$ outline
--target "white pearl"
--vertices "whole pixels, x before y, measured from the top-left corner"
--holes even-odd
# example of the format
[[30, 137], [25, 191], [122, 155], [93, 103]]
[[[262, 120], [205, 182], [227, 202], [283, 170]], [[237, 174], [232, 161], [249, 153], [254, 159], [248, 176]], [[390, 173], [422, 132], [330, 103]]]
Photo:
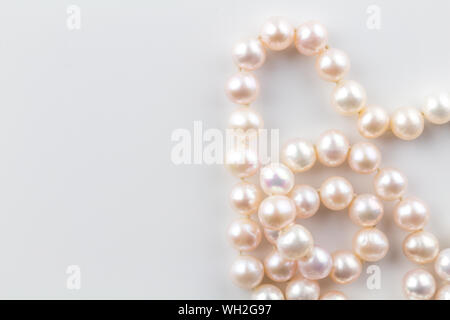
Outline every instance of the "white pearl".
[[347, 54], [342, 51], [337, 49], [331, 48], [318, 56], [315, 66], [318, 73], [321, 78], [327, 81], [337, 82], [343, 78], [348, 72], [350, 68], [350, 60]]
[[450, 284], [446, 284], [437, 291], [435, 298], [435, 300], [450, 300]]
[[333, 266], [330, 275], [331, 279], [335, 282], [341, 284], [347, 284], [352, 282], [356, 280], [360, 275], [362, 271], [362, 264], [358, 257], [349, 251], [336, 251], [332, 256], [333, 262]]
[[366, 174], [371, 173], [377, 170], [380, 164], [381, 160], [381, 154], [378, 148], [374, 144], [365, 142], [354, 144], [351, 148], [348, 159], [349, 166], [356, 172], [362, 174]]
[[286, 19], [279, 17], [272, 17], [262, 26], [261, 33], [261, 40], [269, 49], [277, 51], [283, 50], [290, 46], [294, 39], [294, 29], [290, 23]]
[[316, 161], [316, 152], [313, 145], [305, 140], [299, 139], [295, 139], [288, 142], [283, 148], [281, 154], [281, 158], [283, 163], [287, 166], [294, 172], [298, 173], [307, 171], [313, 167]]
[[262, 198], [262, 194], [260, 190], [254, 184], [246, 182], [240, 182], [232, 188], [230, 196], [230, 201], [233, 208], [238, 212], [245, 215], [249, 215], [257, 211]]
[[237, 104], [247, 105], [255, 101], [259, 93], [260, 88], [259, 83], [257, 79], [253, 74], [246, 72], [239, 72], [231, 77], [228, 81], [226, 85], [226, 92], [231, 101]]
[[257, 69], [262, 66], [265, 61], [266, 57], [266, 52], [260, 40], [256, 39], [248, 39], [250, 40], [242, 41], [238, 42], [234, 47], [232, 53], [233, 58], [237, 66], [242, 69], [251, 71]]
[[332, 103], [338, 112], [344, 115], [351, 115], [356, 114], [362, 110], [365, 107], [367, 98], [365, 89], [358, 83], [351, 80], [347, 80], [338, 83], [334, 89], [332, 93]]
[[276, 245], [277, 240], [280, 232], [280, 230], [276, 230], [265, 228], [264, 229], [264, 234], [268, 242], [274, 245]]
[[374, 185], [376, 193], [381, 199], [388, 201], [392, 201], [398, 199], [402, 197], [406, 190], [407, 184], [407, 179], [402, 173], [394, 169], [389, 168], [385, 169], [381, 169], [375, 177], [374, 181]]
[[391, 129], [394, 134], [399, 138], [403, 140], [411, 140], [415, 139], [421, 135], [424, 129], [424, 118], [421, 112], [415, 108], [409, 107], [404, 107], [396, 110], [393, 114], [391, 118]]
[[291, 199], [293, 200], [296, 206], [297, 212], [297, 217], [304, 219], [312, 217], [318, 210], [320, 206], [320, 198], [318, 193], [313, 187], [306, 185], [296, 185], [290, 194]]
[[437, 238], [432, 234], [428, 232], [423, 231], [420, 231], [409, 234], [405, 239], [403, 243], [403, 250], [405, 255], [412, 261], [421, 264], [425, 264], [434, 261], [437, 256], [439, 252], [439, 243]]
[[277, 248], [281, 255], [288, 259], [295, 260], [299, 259], [305, 256], [312, 248], [314, 244], [313, 238], [311, 233], [307, 229], [302, 226], [297, 224], [294, 224], [289, 226], [281, 231], [277, 240]]
[[436, 285], [435, 280], [432, 275], [428, 271], [421, 269], [410, 270], [404, 277], [403, 280], [403, 290], [406, 297], [411, 300], [428, 300], [432, 298], [436, 290]]
[[238, 148], [231, 150], [227, 152], [225, 164], [232, 174], [239, 178], [244, 178], [252, 176], [257, 173], [260, 165], [257, 152], [252, 148], [245, 147], [243, 148]]
[[424, 202], [418, 199], [414, 198], [407, 198], [398, 203], [395, 207], [393, 212], [394, 218], [395, 223], [401, 228], [407, 231], [417, 231], [422, 229], [427, 223], [429, 219], [429, 212], [428, 208]]
[[253, 221], [249, 219], [243, 218], [235, 221], [231, 224], [228, 230], [228, 236], [232, 244], [237, 250], [242, 251], [250, 251], [256, 249], [260, 243], [262, 238], [262, 233], [260, 228], [258, 224]]
[[245, 289], [250, 289], [254, 288], [260, 284], [264, 276], [264, 267], [262, 263], [257, 259], [251, 256], [239, 256], [233, 263], [231, 267], [230, 275], [234, 283], [238, 286]]
[[355, 236], [353, 240], [353, 250], [362, 260], [366, 261], [375, 262], [380, 260], [385, 257], [389, 249], [389, 242], [387, 238], [384, 233], [379, 230], [375, 228], [366, 228], [359, 231]]
[[435, 264], [435, 270], [438, 276], [444, 280], [446, 281], [450, 281], [450, 248], [448, 248], [441, 251], [436, 259]]
[[301, 276], [297, 276], [297, 277], [289, 282], [286, 288], [286, 299], [291, 300], [318, 300], [320, 295], [320, 289], [319, 284], [315, 281], [310, 280], [302, 278]]
[[363, 227], [369, 227], [374, 226], [381, 221], [384, 214], [384, 208], [383, 204], [380, 199], [373, 195], [369, 194], [363, 194], [359, 195], [354, 199], [349, 208], [349, 216], [352, 221], [356, 224]]
[[297, 29], [296, 32], [295, 44], [298, 51], [303, 54], [309, 56], [315, 55], [319, 53], [324, 50], [327, 44], [328, 40], [328, 33], [325, 27], [321, 23], [313, 21], [309, 21], [300, 25]]
[[284, 195], [289, 193], [293, 187], [295, 183], [295, 179], [294, 175], [290, 169], [286, 166], [282, 164], [277, 163], [273, 163], [268, 165], [261, 169], [260, 174], [260, 181], [261, 187], [264, 192], [269, 195]]
[[434, 124], [442, 125], [450, 121], [450, 95], [447, 93], [442, 93], [437, 96], [428, 97], [424, 108], [424, 114], [427, 120]]
[[345, 178], [339, 177], [331, 177], [325, 181], [322, 185], [320, 189], [320, 195], [322, 202], [324, 206], [331, 210], [336, 211], [342, 210], [349, 206], [353, 198], [354, 194], [353, 188], [351, 184]]
[[285, 196], [281, 195], [273, 195], [275, 196], [270, 196], [263, 200], [259, 207], [258, 214], [259, 219], [264, 228], [267, 228], [275, 230], [279, 230], [285, 227], [294, 221], [296, 214], [296, 210], [294, 202], [289, 198]]
[[333, 264], [331, 255], [325, 250], [319, 247], [315, 246], [306, 256], [298, 261], [298, 267], [300, 272], [306, 279], [313, 280], [317, 280], [326, 278], [330, 274], [331, 270]]
[[348, 300], [347, 296], [341, 292], [337, 291], [331, 291], [323, 295], [320, 299], [321, 300]]
[[284, 296], [281, 290], [277, 287], [273, 285], [267, 284], [258, 287], [253, 290], [252, 295], [252, 300], [284, 300]]
[[317, 154], [319, 161], [324, 165], [328, 167], [336, 167], [344, 163], [347, 157], [350, 146], [348, 139], [340, 132], [336, 130], [330, 130], [321, 135], [318, 142], [316, 146]]
[[358, 120], [358, 129], [361, 135], [367, 138], [371, 139], [379, 137], [385, 133], [389, 127], [390, 121], [389, 115], [387, 113], [382, 107], [371, 106], [364, 109], [360, 114]]
[[264, 264], [265, 270], [267, 277], [276, 282], [285, 282], [291, 279], [295, 275], [297, 266], [297, 262], [293, 260], [289, 260], [281, 256], [281, 254], [274, 249], [264, 260]]
[[234, 110], [231, 114], [229, 121], [229, 128], [237, 130], [243, 130], [244, 132], [248, 130], [257, 130], [263, 128], [263, 121], [261, 116], [257, 112], [250, 108], [246, 106], [241, 106]]

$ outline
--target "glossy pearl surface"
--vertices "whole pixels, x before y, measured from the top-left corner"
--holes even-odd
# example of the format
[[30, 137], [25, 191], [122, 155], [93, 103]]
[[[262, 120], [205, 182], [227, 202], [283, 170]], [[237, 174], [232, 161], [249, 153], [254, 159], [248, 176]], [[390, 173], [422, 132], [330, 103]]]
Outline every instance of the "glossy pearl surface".
[[283, 148], [281, 152], [281, 158], [283, 163], [287, 166], [294, 172], [298, 173], [307, 171], [313, 167], [316, 161], [316, 153], [313, 145], [310, 143], [302, 139], [295, 139], [288, 142]]
[[263, 285], [261, 285], [254, 289], [252, 293], [252, 300], [284, 300], [284, 296], [281, 290], [277, 287], [273, 285], [267, 284]]
[[427, 271], [422, 269], [416, 269], [410, 271], [404, 276], [403, 281], [403, 290], [406, 297], [411, 300], [427, 300], [431, 299], [434, 295], [436, 290], [436, 285], [435, 280], [431, 274]]
[[253, 74], [246, 72], [239, 72], [228, 79], [226, 86], [226, 92], [230, 100], [235, 103], [245, 105], [249, 104], [256, 100], [259, 93], [260, 87], [259, 83], [257, 79]]
[[366, 174], [371, 173], [377, 170], [381, 162], [381, 154], [378, 148], [374, 144], [366, 142], [360, 142], [362, 143], [357, 143], [352, 146], [348, 158], [348, 162], [350, 167], [356, 172], [362, 174]]
[[320, 299], [321, 300], [348, 300], [347, 296], [341, 292], [337, 291], [331, 291], [323, 295]]
[[429, 219], [429, 210], [425, 203], [417, 198], [405, 198], [395, 206], [393, 213], [395, 222], [398, 226], [404, 230], [409, 231], [417, 231], [422, 229], [427, 223]]
[[450, 284], [447, 284], [443, 286], [436, 292], [435, 299], [436, 300], [450, 300]]
[[265, 46], [272, 50], [277, 51], [283, 50], [290, 46], [294, 40], [294, 29], [290, 23], [285, 19], [281, 17], [272, 17], [263, 25], [261, 31], [260, 35], [261, 39]]
[[297, 211], [297, 217], [304, 219], [309, 218], [316, 214], [320, 206], [320, 198], [318, 193], [313, 187], [306, 185], [298, 185], [293, 188], [290, 194], [291, 199], [294, 201]]
[[421, 112], [415, 108], [409, 107], [405, 107], [396, 110], [393, 114], [391, 118], [391, 129], [394, 134], [399, 138], [403, 140], [411, 140], [415, 139], [421, 135], [424, 129], [424, 118]]
[[390, 168], [386, 168], [379, 171], [375, 177], [374, 182], [374, 186], [376, 194], [382, 199], [388, 201], [392, 201], [401, 198], [404, 194], [406, 190], [407, 184], [407, 179], [402, 173], [395, 169]]
[[390, 119], [388, 114], [383, 108], [374, 106], [369, 106], [363, 110], [360, 114], [358, 118], [358, 129], [361, 135], [367, 138], [371, 139], [379, 137], [385, 133], [389, 127]]
[[237, 66], [242, 69], [250, 71], [257, 69], [262, 66], [265, 61], [266, 57], [266, 52], [264, 47], [259, 39], [248, 39], [250, 40], [240, 41], [233, 47], [232, 56]]
[[248, 130], [257, 130], [263, 128], [263, 121], [261, 116], [253, 109], [246, 106], [242, 106], [234, 110], [231, 115], [229, 121], [229, 129], [241, 130], [244, 132]]
[[350, 68], [350, 60], [347, 54], [342, 51], [337, 49], [331, 48], [318, 56], [315, 66], [318, 73], [321, 78], [327, 81], [336, 82], [342, 79], [348, 72]]
[[439, 243], [437, 238], [432, 234], [428, 232], [424, 231], [419, 231], [409, 234], [405, 239], [403, 243], [403, 251], [406, 256], [412, 261], [421, 264], [425, 264], [434, 261], [439, 253]]
[[438, 276], [445, 281], [450, 281], [450, 248], [448, 248], [441, 251], [436, 259], [435, 264], [435, 270]]
[[297, 29], [296, 32], [295, 44], [298, 51], [303, 54], [309, 56], [315, 55], [323, 51], [327, 44], [328, 38], [328, 34], [326, 28], [321, 23], [313, 21], [309, 21], [300, 25]]
[[281, 255], [287, 259], [297, 260], [307, 255], [309, 251], [313, 248], [314, 243], [312, 235], [306, 228], [297, 224], [293, 224], [286, 228], [281, 231], [277, 240], [277, 248]]
[[231, 274], [231, 278], [236, 285], [242, 288], [246, 289], [250, 289], [254, 288], [260, 284], [264, 276], [264, 267], [261, 261], [251, 256], [240, 256], [232, 263], [230, 274]]
[[297, 266], [297, 262], [294, 260], [289, 260], [285, 258], [278, 252], [274, 249], [264, 260], [264, 264], [266, 275], [272, 280], [276, 282], [284, 282], [289, 280], [295, 275]]
[[266, 240], [270, 243], [274, 245], [276, 245], [277, 240], [280, 232], [280, 230], [274, 230], [266, 228], [264, 228], [264, 234], [266, 238]]
[[351, 80], [347, 80], [338, 83], [334, 89], [332, 93], [332, 104], [340, 114], [347, 115], [351, 115], [356, 114], [362, 110], [366, 105], [367, 98], [365, 89], [358, 83]]
[[347, 138], [340, 132], [336, 130], [330, 130], [321, 135], [316, 146], [318, 160], [324, 165], [328, 167], [335, 167], [339, 166], [344, 163], [347, 158], [347, 155], [350, 148], [350, 144]]
[[330, 274], [331, 270], [333, 264], [331, 255], [325, 250], [319, 247], [315, 246], [306, 256], [298, 261], [298, 268], [300, 272], [306, 279], [313, 280], [317, 280], [326, 278]]
[[384, 207], [380, 199], [373, 195], [369, 194], [363, 194], [359, 195], [354, 199], [349, 208], [349, 216], [352, 221], [356, 224], [363, 227], [369, 227], [374, 226], [381, 221], [384, 214]]
[[234, 185], [230, 194], [230, 202], [232, 207], [240, 214], [249, 215], [257, 211], [259, 205], [262, 199], [262, 194], [258, 187], [252, 183], [244, 182], [240, 182]]
[[258, 214], [259, 219], [264, 228], [267, 228], [275, 230], [279, 230], [285, 227], [294, 221], [296, 214], [296, 208], [294, 202], [289, 198], [285, 196], [279, 195], [270, 196], [263, 200], [259, 207]]
[[262, 233], [259, 225], [255, 222], [249, 219], [243, 218], [235, 221], [231, 224], [228, 230], [228, 236], [232, 244], [237, 250], [242, 251], [250, 251], [256, 249], [260, 243], [262, 238]]
[[309, 280], [304, 278], [300, 276], [298, 276], [289, 282], [286, 288], [286, 299], [291, 300], [318, 300], [320, 295], [320, 289], [319, 284], [315, 281]]
[[260, 184], [262, 189], [266, 194], [271, 195], [284, 195], [289, 193], [293, 187], [295, 183], [295, 179], [294, 175], [290, 169], [286, 166], [282, 164], [278, 163], [273, 163], [268, 165], [261, 169], [260, 176]]
[[347, 284], [352, 282], [356, 280], [360, 275], [362, 271], [362, 264], [359, 258], [354, 254], [350, 251], [337, 251], [332, 255], [333, 261], [333, 266], [330, 275], [331, 279], [335, 282], [341, 284]]
[[446, 93], [441, 93], [440, 95], [428, 97], [425, 104], [424, 111], [425, 118], [429, 121], [434, 124], [440, 125], [448, 123], [450, 120], [450, 94]]
[[359, 231], [355, 236], [353, 240], [353, 250], [355, 254], [365, 261], [374, 262], [378, 261], [385, 257], [389, 249], [389, 242], [387, 238], [384, 233], [379, 230], [375, 228], [366, 228]]
[[234, 175], [239, 178], [246, 178], [252, 176], [257, 173], [260, 165], [257, 152], [252, 148], [248, 148], [239, 148], [228, 151], [226, 155], [225, 164], [229, 171]]
[[322, 185], [320, 189], [320, 195], [322, 202], [324, 206], [331, 210], [336, 211], [342, 210], [349, 206], [352, 201], [354, 194], [352, 185], [345, 178], [339, 177], [331, 177], [325, 181]]

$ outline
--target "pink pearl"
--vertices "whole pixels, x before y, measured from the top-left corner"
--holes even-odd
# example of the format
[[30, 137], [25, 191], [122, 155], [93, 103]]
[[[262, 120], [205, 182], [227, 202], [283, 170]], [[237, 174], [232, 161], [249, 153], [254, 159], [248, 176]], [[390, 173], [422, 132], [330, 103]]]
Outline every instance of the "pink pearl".
[[379, 171], [375, 177], [374, 181], [374, 185], [376, 193], [381, 199], [388, 201], [392, 201], [401, 198], [406, 191], [407, 183], [407, 179], [402, 173], [397, 170], [390, 168], [386, 168]]
[[319, 139], [316, 146], [318, 160], [325, 166], [330, 167], [336, 167], [344, 163], [347, 158], [348, 153], [350, 146], [348, 139], [340, 131], [334, 130], [329, 130], [322, 134]]
[[282, 229], [287, 226], [295, 220], [296, 214], [296, 210], [294, 202], [286, 196], [280, 195], [273, 195], [275, 196], [270, 196], [263, 200], [259, 207], [258, 214], [259, 219], [264, 228], [270, 228], [268, 229], [278, 230]]
[[254, 184], [246, 182], [240, 182], [233, 187], [230, 196], [230, 201], [232, 206], [235, 210], [241, 214], [249, 215], [257, 211], [257, 210], [262, 198], [262, 194], [260, 190]]
[[262, 66], [266, 58], [266, 53], [265, 49], [262, 44], [258, 39], [250, 39], [246, 41], [241, 41], [236, 44], [233, 49], [232, 55], [234, 60], [238, 67], [249, 71], [254, 70]]
[[290, 46], [294, 39], [294, 29], [290, 23], [286, 19], [279, 17], [272, 17], [264, 24], [261, 30], [261, 40], [268, 48], [272, 50], [277, 51], [283, 50]]
[[249, 289], [254, 288], [260, 284], [264, 276], [264, 267], [261, 261], [251, 256], [238, 256], [231, 266], [230, 274], [233, 282], [238, 286], [242, 288]]
[[272, 163], [261, 169], [260, 174], [260, 181], [261, 187], [264, 192], [269, 195], [274, 195], [276, 194], [281, 195], [288, 194], [294, 186], [295, 181], [295, 177], [291, 170], [286, 166], [282, 164], [278, 163]]
[[286, 288], [286, 299], [291, 300], [318, 300], [320, 295], [320, 289], [319, 284], [315, 281], [309, 280], [304, 278], [300, 276], [298, 276], [289, 282]]
[[237, 250], [242, 251], [250, 251], [256, 249], [260, 243], [262, 238], [262, 233], [260, 228], [258, 224], [253, 221], [249, 219], [244, 219], [235, 220], [230, 226], [228, 230], [228, 235], [230, 240], [232, 244]]
[[297, 210], [297, 217], [304, 219], [312, 217], [318, 210], [320, 206], [320, 198], [318, 193], [313, 187], [305, 185], [299, 185], [294, 187], [290, 194], [291, 199], [293, 200], [296, 206]]
[[336, 82], [344, 78], [344, 77], [348, 72], [350, 68], [350, 62], [349, 58], [346, 53], [340, 50], [332, 48], [324, 52], [318, 56], [315, 66], [318, 73], [321, 78], [327, 81]]
[[379, 150], [376, 146], [371, 143], [365, 142], [354, 144], [351, 148], [348, 159], [349, 166], [356, 172], [362, 174], [366, 174], [371, 173], [377, 170], [380, 164], [381, 160], [381, 154]]
[[397, 225], [401, 228], [407, 231], [416, 231], [421, 230], [425, 226], [429, 219], [429, 212], [428, 208], [424, 202], [418, 199], [414, 198], [407, 198], [398, 203], [394, 209], [394, 220]]
[[356, 224], [363, 227], [369, 227], [374, 226], [381, 221], [384, 214], [384, 207], [382, 202], [376, 196], [368, 194], [363, 194], [357, 196], [353, 201], [350, 206], [349, 211], [349, 216], [352, 221]]
[[240, 104], [246, 105], [251, 103], [256, 100], [259, 93], [259, 83], [257, 79], [253, 74], [246, 72], [239, 72], [231, 77], [228, 81], [226, 85], [226, 92], [231, 101], [235, 103]]
[[355, 236], [353, 240], [353, 250], [362, 260], [366, 261], [375, 262], [380, 260], [385, 257], [389, 249], [389, 242], [387, 238], [384, 233], [379, 230], [375, 228], [364, 228], [358, 232]]
[[264, 264], [266, 275], [272, 280], [276, 282], [284, 282], [289, 280], [295, 275], [297, 266], [297, 262], [293, 260], [288, 260], [280, 255], [275, 249], [264, 259]]
[[298, 267], [300, 272], [306, 279], [313, 280], [317, 280], [326, 278], [330, 274], [332, 266], [332, 258], [330, 254], [325, 250], [319, 247], [315, 246], [306, 256], [298, 261]]
[[251, 148], [238, 148], [234, 150], [229, 150], [226, 155], [225, 164], [232, 174], [239, 178], [244, 178], [252, 176], [257, 173], [260, 165], [257, 152]]
[[320, 195], [322, 202], [324, 206], [331, 210], [335, 211], [339, 211], [345, 209], [351, 202], [354, 196], [353, 188], [351, 184], [345, 178], [339, 177], [331, 177], [325, 181], [322, 185], [320, 189]]
[[362, 271], [362, 264], [358, 257], [349, 251], [337, 251], [332, 255], [333, 261], [333, 266], [330, 275], [331, 279], [335, 282], [341, 284], [347, 284], [352, 282], [356, 280], [360, 275]]
[[299, 52], [305, 55], [310, 56], [317, 54], [324, 50], [327, 44], [328, 38], [328, 34], [326, 29], [321, 23], [313, 21], [304, 23], [297, 28], [295, 44]]
[[436, 283], [434, 278], [431, 273], [423, 269], [417, 269], [409, 271], [404, 277], [403, 280], [403, 290], [406, 297], [410, 300], [427, 300], [431, 299], [434, 295], [436, 290]]
[[406, 238], [403, 243], [403, 251], [406, 257], [412, 261], [420, 264], [424, 264], [428, 263], [433, 262], [439, 253], [439, 242], [437, 238], [432, 234], [428, 232], [424, 231], [420, 231], [409, 234]]

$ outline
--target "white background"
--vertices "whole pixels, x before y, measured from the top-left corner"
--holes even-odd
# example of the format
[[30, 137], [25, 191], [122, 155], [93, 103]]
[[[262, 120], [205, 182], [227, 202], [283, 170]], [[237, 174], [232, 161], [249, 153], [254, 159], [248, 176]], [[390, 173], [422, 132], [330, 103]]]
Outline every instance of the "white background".
[[[228, 193], [235, 180], [219, 165], [175, 166], [170, 160], [172, 131], [179, 128], [192, 129], [194, 120], [202, 120], [204, 128], [224, 128], [233, 106], [224, 95], [224, 82], [235, 71], [230, 54], [233, 43], [242, 38], [256, 35], [263, 21], [274, 14], [286, 16], [295, 24], [313, 19], [323, 22], [329, 29], [331, 45], [346, 51], [352, 59], [351, 77], [366, 86], [370, 102], [391, 109], [405, 105], [420, 106], [426, 94], [450, 89], [450, 44], [448, 40], [450, 1], [438, 1], [270, 1], [266, 0], [188, 1], [111, 1], [37, 1], [13, 0], [0, 3], [0, 298], [175, 298], [198, 299], [247, 298], [248, 293], [233, 286], [228, 278], [228, 268], [235, 254], [226, 241], [226, 226], [236, 215], [229, 206]], [[326, 129], [335, 128], [343, 131], [355, 142], [360, 140], [353, 118], [345, 118], [335, 113], [329, 102], [331, 85], [320, 80], [314, 70], [313, 59], [301, 56], [292, 48], [282, 53], [270, 54], [264, 67], [256, 72], [262, 84], [262, 94], [254, 106], [264, 115], [267, 128], [279, 128], [282, 140], [297, 136], [314, 140]], [[409, 194], [417, 195], [429, 204], [432, 216], [429, 228], [440, 238], [442, 247], [449, 247], [450, 208], [450, 125], [435, 127], [429, 125], [417, 141], [404, 142], [389, 136], [375, 142], [383, 152], [384, 165], [401, 168], [409, 178]], [[322, 290], [340, 289], [353, 299], [401, 298], [401, 277], [412, 266], [401, 253], [401, 242], [406, 234], [395, 228], [389, 208], [381, 228], [388, 234], [392, 249], [381, 263], [382, 290], [368, 290], [365, 283], [368, 275], [364, 272], [358, 282], [346, 287], [322, 281]], [[330, 250], [349, 248], [356, 227], [350, 223], [345, 213], [330, 213], [322, 209], [313, 219], [304, 223], [314, 234], [317, 243]], [[330, 170], [319, 167], [297, 178], [300, 182], [316, 185], [333, 173], [349, 176], [358, 192], [371, 191], [370, 178], [351, 175], [347, 169]], [[80, 265], [83, 285], [80, 290], [67, 290], [65, 269], [70, 265]], [[71, 31], [66, 27], [67, 7], [71, 3], [81, 8], [81, 31]], [[369, 30], [366, 26], [368, 6], [374, 4], [381, 9], [381, 30]]]

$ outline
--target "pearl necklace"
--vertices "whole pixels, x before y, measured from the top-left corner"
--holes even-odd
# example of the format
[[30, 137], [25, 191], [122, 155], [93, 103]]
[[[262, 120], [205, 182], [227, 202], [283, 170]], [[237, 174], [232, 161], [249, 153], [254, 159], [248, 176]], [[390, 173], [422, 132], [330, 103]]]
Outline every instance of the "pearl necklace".
[[[423, 130], [425, 116], [431, 123], [442, 124], [450, 121], [450, 106], [448, 96], [443, 94], [436, 98], [429, 98], [423, 113], [410, 107], [397, 110], [391, 118], [379, 107], [366, 107], [366, 95], [364, 89], [354, 81], [341, 81], [349, 68], [349, 60], [345, 53], [328, 47], [326, 29], [318, 22], [308, 22], [299, 26], [296, 30], [283, 18], [273, 18], [263, 25], [260, 38], [237, 43], [233, 51], [233, 57], [240, 71], [227, 82], [226, 89], [229, 98], [235, 103], [242, 105], [232, 113], [229, 123], [230, 128], [238, 132], [237, 138], [245, 141], [244, 148], [229, 150], [226, 156], [226, 167], [241, 180], [231, 191], [231, 205], [242, 217], [232, 223], [228, 230], [228, 235], [232, 244], [240, 253], [231, 266], [231, 279], [240, 287], [253, 290], [252, 297], [256, 299], [348, 299], [342, 292], [333, 291], [320, 295], [319, 280], [329, 277], [338, 284], [347, 284], [357, 280], [362, 271], [362, 263], [380, 261], [389, 251], [389, 241], [383, 232], [376, 228], [384, 214], [383, 201], [397, 201], [393, 214], [395, 223], [402, 229], [410, 232], [403, 242], [403, 251], [406, 257], [413, 262], [421, 265], [434, 262], [436, 274], [444, 281], [450, 281], [450, 249], [439, 251], [439, 242], [434, 235], [423, 230], [429, 219], [429, 210], [422, 200], [412, 197], [405, 197], [408, 179], [399, 171], [392, 168], [381, 168], [381, 153], [373, 143], [361, 142], [351, 145], [346, 137], [338, 130], [330, 130], [321, 135], [316, 144], [297, 138], [286, 143], [281, 151], [281, 163], [271, 163], [261, 168], [257, 152], [249, 146], [248, 140], [255, 130], [263, 128], [263, 121], [260, 115], [250, 108], [249, 104], [255, 100], [259, 91], [259, 82], [249, 71], [259, 68], [265, 62], [265, 48], [277, 51], [285, 49], [294, 42], [300, 53], [310, 56], [317, 55], [316, 65], [319, 74], [324, 80], [336, 82], [337, 86], [333, 92], [332, 101], [337, 110], [346, 115], [359, 114], [358, 127], [361, 134], [368, 138], [376, 138], [383, 134], [390, 126], [394, 134], [400, 138], [410, 140], [419, 136]], [[337, 251], [332, 254], [316, 245], [311, 233], [295, 219], [308, 219], [316, 214], [321, 204], [330, 211], [347, 210], [351, 221], [362, 228], [354, 236], [352, 250]], [[310, 170], [318, 162], [327, 167], [338, 167], [346, 162], [354, 172], [367, 175], [373, 174], [374, 194], [356, 194], [350, 182], [342, 177], [330, 177], [317, 189], [308, 185], [295, 185], [295, 174]], [[450, 299], [450, 284], [443, 285], [436, 294], [436, 282], [432, 274], [423, 268], [410, 270], [403, 278], [403, 291], [408, 299], [430, 299], [436, 295], [436, 299]], [[263, 262], [247, 253], [256, 249], [261, 242], [263, 234], [274, 247]], [[276, 284], [262, 284], [265, 275], [275, 283], [287, 283], [285, 294]], [[260, 190], [257, 186], [246, 180], [259, 172]], [[256, 213], [258, 222], [250, 219]]]

